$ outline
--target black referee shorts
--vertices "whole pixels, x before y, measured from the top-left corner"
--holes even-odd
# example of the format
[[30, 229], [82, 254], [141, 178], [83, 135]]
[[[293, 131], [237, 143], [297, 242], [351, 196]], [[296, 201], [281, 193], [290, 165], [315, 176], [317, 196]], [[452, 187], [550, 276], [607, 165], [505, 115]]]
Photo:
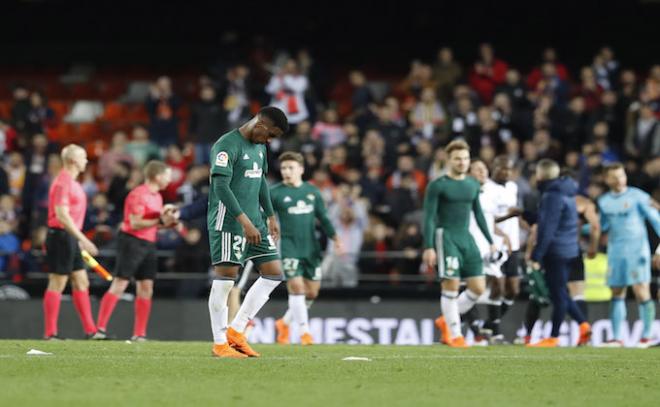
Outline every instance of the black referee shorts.
[[157, 273], [157, 264], [156, 247], [155, 243], [140, 239], [124, 232], [120, 232], [118, 236], [117, 257], [115, 265], [115, 276], [120, 278], [129, 279], [134, 278], [137, 280], [154, 280]]
[[67, 275], [74, 271], [83, 270], [84, 265], [77, 239], [73, 236], [63, 229], [53, 228], [48, 228], [47, 237], [45, 242], [46, 252], [46, 262], [48, 266], [48, 272], [61, 275]]

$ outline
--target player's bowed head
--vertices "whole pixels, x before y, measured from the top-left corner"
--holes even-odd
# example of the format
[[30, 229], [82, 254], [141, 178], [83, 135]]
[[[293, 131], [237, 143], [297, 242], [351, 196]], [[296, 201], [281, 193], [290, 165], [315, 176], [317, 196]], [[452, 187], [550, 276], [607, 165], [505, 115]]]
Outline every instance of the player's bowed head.
[[257, 144], [267, 144], [275, 138], [278, 138], [285, 134], [289, 131], [289, 126], [287, 118], [283, 111], [275, 107], [268, 106], [261, 109], [254, 118], [241, 127], [242, 132], [250, 142]]

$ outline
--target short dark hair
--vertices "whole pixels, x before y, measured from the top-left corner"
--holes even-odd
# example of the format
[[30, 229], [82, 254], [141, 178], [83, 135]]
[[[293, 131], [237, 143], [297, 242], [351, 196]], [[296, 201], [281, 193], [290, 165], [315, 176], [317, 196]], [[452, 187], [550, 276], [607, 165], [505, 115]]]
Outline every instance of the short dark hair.
[[278, 158], [279, 162], [281, 163], [285, 161], [294, 161], [298, 163], [302, 166], [304, 167], [304, 159], [303, 155], [297, 152], [290, 151], [286, 151], [281, 154]]
[[624, 169], [625, 171], [625, 166], [620, 162], [614, 162], [604, 166], [604, 172], [606, 176], [610, 171], [621, 169]]
[[267, 106], [259, 109], [258, 115], [266, 117], [272, 121], [275, 127], [276, 127], [283, 131], [283, 133], [287, 133], [289, 131], [289, 127], [288, 120], [284, 112], [278, 108], [271, 106]]

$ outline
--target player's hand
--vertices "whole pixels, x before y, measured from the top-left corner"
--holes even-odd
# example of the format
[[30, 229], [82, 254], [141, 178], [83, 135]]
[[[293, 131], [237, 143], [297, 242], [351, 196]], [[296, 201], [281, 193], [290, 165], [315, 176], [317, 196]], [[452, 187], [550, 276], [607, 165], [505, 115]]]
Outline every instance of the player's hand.
[[279, 225], [275, 216], [273, 216], [268, 218], [268, 225], [269, 233], [276, 242], [279, 240], [280, 236], [280, 230]]
[[341, 256], [345, 254], [345, 249], [342, 242], [339, 238], [340, 237], [336, 237], [334, 241], [334, 252], [336, 256]]
[[508, 214], [512, 216], [520, 216], [523, 214], [523, 210], [520, 208], [514, 207], [510, 207], [508, 210]]
[[596, 257], [597, 253], [597, 248], [591, 247], [587, 250], [587, 258], [589, 259], [593, 259]]
[[257, 228], [250, 222], [243, 225], [243, 233], [246, 239], [249, 244], [258, 245], [261, 241], [261, 234]]
[[531, 267], [536, 270], [540, 270], [541, 268], [541, 267], [540, 263], [536, 262], [537, 261], [532, 261], [530, 264]]
[[424, 250], [422, 258], [423, 259], [423, 263], [430, 267], [435, 267], [437, 264], [437, 255], [435, 249], [431, 248], [429, 248]]
[[495, 244], [491, 244], [489, 249], [491, 254], [495, 254], [498, 251], [496, 246]]
[[87, 251], [90, 255], [94, 256], [98, 255], [98, 249], [96, 245], [86, 238], [83, 240], [79, 241], [79, 246], [81, 250], [83, 250]]

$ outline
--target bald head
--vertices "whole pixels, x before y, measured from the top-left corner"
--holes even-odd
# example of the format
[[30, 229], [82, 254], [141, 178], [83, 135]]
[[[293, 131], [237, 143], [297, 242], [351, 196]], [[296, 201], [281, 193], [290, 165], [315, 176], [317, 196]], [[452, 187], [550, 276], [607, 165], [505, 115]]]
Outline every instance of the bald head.
[[78, 172], [83, 172], [87, 164], [87, 155], [85, 150], [81, 146], [74, 144], [69, 144], [63, 148], [61, 152], [61, 156], [64, 166], [70, 170], [74, 170]]

